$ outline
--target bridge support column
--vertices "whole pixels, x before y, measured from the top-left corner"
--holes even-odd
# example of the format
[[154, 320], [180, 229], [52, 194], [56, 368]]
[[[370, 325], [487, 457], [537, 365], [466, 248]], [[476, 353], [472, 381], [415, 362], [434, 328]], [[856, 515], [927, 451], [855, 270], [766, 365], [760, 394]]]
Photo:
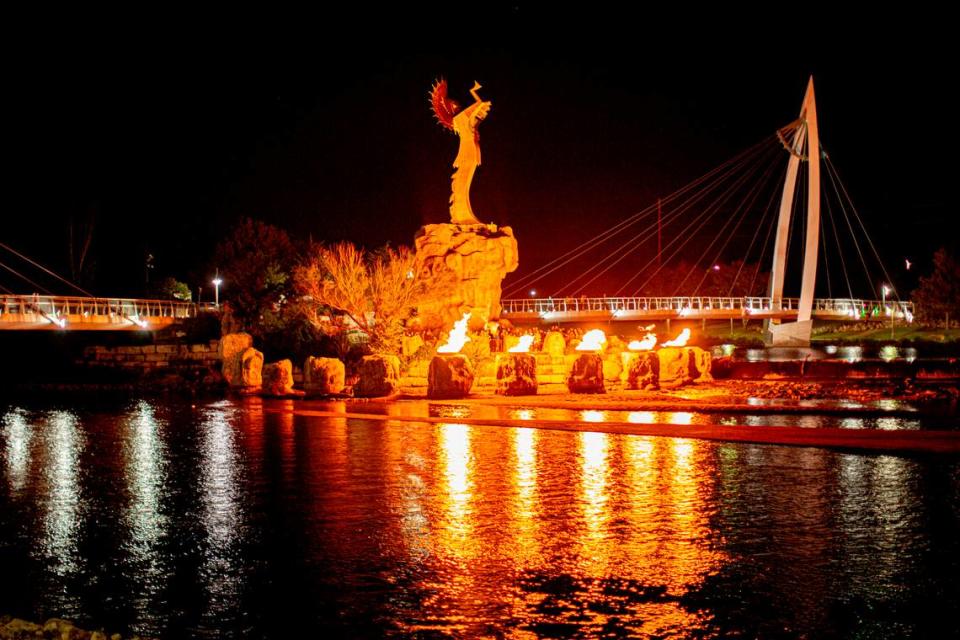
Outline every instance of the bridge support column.
[[[790, 224], [790, 216], [799, 164], [803, 160], [808, 162], [807, 208], [807, 231], [805, 241], [803, 273], [796, 323], [779, 323], [775, 318], [765, 321], [765, 341], [768, 346], [809, 346], [812, 334], [812, 306], [814, 295], [819, 241], [820, 207], [820, 150], [813, 80], [812, 76], [809, 81], [800, 114], [801, 126], [797, 128], [789, 147], [791, 155], [781, 201], [770, 286], [771, 310], [782, 310], [782, 295], [786, 257], [786, 247]], [[806, 156], [803, 155], [805, 142]]]

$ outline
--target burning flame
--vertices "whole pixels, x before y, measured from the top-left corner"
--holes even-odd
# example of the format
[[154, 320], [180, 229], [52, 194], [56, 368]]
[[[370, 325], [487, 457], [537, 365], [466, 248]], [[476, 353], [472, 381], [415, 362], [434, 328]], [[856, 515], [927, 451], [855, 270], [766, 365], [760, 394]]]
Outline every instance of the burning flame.
[[471, 340], [466, 334], [467, 330], [467, 325], [472, 313], [465, 313], [461, 320], [455, 322], [453, 329], [449, 332], [447, 340], [445, 344], [437, 348], [437, 353], [459, 353], [465, 344]]
[[633, 340], [628, 345], [628, 349], [632, 351], [645, 351], [652, 350], [657, 343], [657, 336], [652, 331], [655, 325], [650, 325], [645, 327], [646, 335], [642, 340]]
[[516, 353], [524, 353], [528, 352], [535, 337], [531, 334], [527, 334], [519, 337], [519, 343], [513, 347], [509, 348], [507, 352]]
[[599, 329], [595, 329], [587, 332], [583, 337], [581, 341], [576, 348], [577, 351], [600, 351], [603, 345], [606, 341], [605, 333]]
[[674, 340], [663, 343], [662, 346], [667, 347], [678, 347], [685, 346], [691, 335], [691, 332], [689, 328], [684, 328], [678, 336]]

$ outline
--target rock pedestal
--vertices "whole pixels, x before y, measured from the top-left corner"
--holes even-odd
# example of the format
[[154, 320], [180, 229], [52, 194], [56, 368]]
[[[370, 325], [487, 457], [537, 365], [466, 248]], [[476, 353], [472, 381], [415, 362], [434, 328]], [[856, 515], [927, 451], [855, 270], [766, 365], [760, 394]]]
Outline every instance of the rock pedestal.
[[568, 390], [572, 393], [605, 393], [603, 360], [599, 354], [591, 353], [583, 353], [574, 361], [567, 381]]
[[659, 389], [660, 361], [658, 355], [652, 351], [630, 353], [626, 364], [627, 376], [627, 385], [628, 389], [651, 390]]
[[345, 365], [337, 358], [324, 358], [311, 356], [306, 359], [304, 366], [304, 387], [307, 392], [312, 394], [325, 395], [337, 394], [342, 392], [345, 384]]
[[398, 356], [386, 355], [371, 355], [363, 357], [359, 369], [359, 380], [354, 389], [354, 395], [362, 397], [378, 397], [392, 395], [399, 391], [400, 383], [400, 364]]
[[499, 317], [500, 310], [501, 282], [505, 275], [515, 270], [518, 265], [517, 242], [510, 227], [497, 227], [493, 225], [460, 225], [448, 223], [427, 225], [420, 229], [415, 238], [417, 256], [423, 265], [421, 275], [427, 282], [428, 297], [418, 306], [418, 313], [424, 327], [440, 329], [451, 326], [466, 313], [471, 313], [471, 327], [476, 329], [483, 326], [489, 319]]
[[232, 387], [243, 386], [242, 377], [243, 373], [241, 356], [248, 349], [252, 347], [253, 339], [251, 335], [244, 333], [233, 333], [222, 336], [218, 346], [218, 351], [222, 364], [222, 374], [227, 383]]
[[694, 382], [709, 382], [713, 380], [711, 373], [712, 355], [710, 352], [698, 347], [687, 347], [689, 359], [688, 367], [692, 378]]
[[265, 365], [263, 369], [263, 393], [268, 395], [281, 396], [291, 395], [294, 390], [293, 369], [292, 362], [287, 359], [278, 362]]
[[692, 381], [690, 374], [689, 364], [690, 358], [686, 347], [663, 347], [657, 351], [659, 362], [659, 372], [660, 386], [667, 388], [677, 387]]
[[461, 354], [437, 355], [431, 360], [428, 372], [428, 384], [427, 397], [433, 399], [457, 399], [466, 397], [469, 393], [474, 381], [474, 370], [468, 358]]
[[262, 353], [252, 347], [248, 347], [240, 356], [241, 366], [241, 375], [240, 384], [235, 386], [255, 388], [262, 386], [262, 372], [264, 361], [264, 357]]
[[528, 353], [509, 353], [498, 355], [496, 359], [496, 375], [497, 383], [496, 394], [511, 396], [520, 395], [536, 395], [538, 385], [536, 371], [536, 358]]

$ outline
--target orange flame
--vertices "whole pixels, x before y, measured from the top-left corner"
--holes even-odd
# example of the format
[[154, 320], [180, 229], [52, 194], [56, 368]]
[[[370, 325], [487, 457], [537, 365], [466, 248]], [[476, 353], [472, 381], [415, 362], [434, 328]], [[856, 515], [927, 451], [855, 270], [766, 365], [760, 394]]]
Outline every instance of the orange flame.
[[632, 351], [645, 351], [652, 350], [657, 343], [657, 335], [651, 332], [656, 326], [652, 324], [644, 328], [647, 333], [642, 340], [633, 340], [628, 345], [628, 349]]
[[583, 337], [581, 341], [576, 348], [577, 351], [600, 351], [606, 341], [605, 333], [599, 329], [595, 329], [587, 332]]
[[519, 337], [519, 343], [513, 347], [509, 348], [507, 352], [516, 353], [528, 353], [535, 337], [531, 334], [527, 334]]
[[689, 328], [684, 328], [678, 336], [674, 340], [663, 343], [662, 346], [667, 347], [677, 347], [686, 346], [687, 342], [691, 336], [691, 332]]
[[467, 330], [467, 325], [472, 313], [465, 313], [461, 320], [455, 322], [453, 329], [449, 332], [447, 340], [445, 344], [437, 348], [437, 353], [459, 353], [465, 344], [471, 340], [466, 334]]

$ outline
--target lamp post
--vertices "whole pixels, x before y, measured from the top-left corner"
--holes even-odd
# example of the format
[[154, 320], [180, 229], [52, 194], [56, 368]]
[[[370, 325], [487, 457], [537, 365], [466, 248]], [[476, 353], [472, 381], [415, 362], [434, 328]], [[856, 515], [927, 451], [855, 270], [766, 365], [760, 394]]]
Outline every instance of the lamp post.
[[[886, 284], [882, 284], [882, 305], [884, 314], [886, 314], [887, 310], [885, 302], [886, 300], [886, 296], [892, 291]], [[895, 339], [894, 338], [894, 315], [892, 310], [890, 314], [891, 319], [891, 323], [890, 327], [891, 331], [891, 340]]]
[[215, 307], [219, 309], [219, 287], [222, 282], [222, 280], [217, 272], [212, 282], [215, 287]]

